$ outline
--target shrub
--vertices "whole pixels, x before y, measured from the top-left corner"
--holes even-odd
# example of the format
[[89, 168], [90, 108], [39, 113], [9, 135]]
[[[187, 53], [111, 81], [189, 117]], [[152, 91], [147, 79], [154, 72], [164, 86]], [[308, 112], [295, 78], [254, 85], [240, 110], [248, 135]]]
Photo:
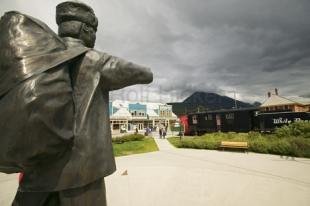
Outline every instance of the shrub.
[[182, 139], [181, 142], [181, 147], [186, 148], [196, 148], [196, 144], [194, 143], [193, 139], [189, 138], [185, 138], [187, 139]]
[[224, 138], [230, 140], [235, 138], [237, 136], [235, 132], [229, 132], [227, 133], [221, 133], [226, 135], [224, 136], [227, 138]]
[[173, 145], [178, 148], [182, 148], [182, 142], [181, 142], [179, 137], [172, 137], [174, 138], [170, 137], [172, 138], [168, 138], [169, 142]]
[[220, 144], [220, 141], [207, 141], [209, 142], [205, 142], [206, 146], [206, 149], [210, 149], [214, 150], [219, 148]]
[[261, 137], [254, 139], [255, 140], [249, 142], [249, 144], [250, 150], [255, 152], [262, 153], [268, 153], [269, 147], [269, 143], [267, 139], [268, 138], [262, 137]]
[[[215, 137], [222, 137], [226, 134], [221, 132], [220, 132], [216, 132], [211, 134]], [[208, 135], [210, 134], [206, 134], [206, 136]]]
[[274, 154], [285, 155], [292, 155], [292, 148], [290, 143], [287, 138], [283, 139], [274, 138], [270, 138], [269, 146], [268, 149], [268, 153]]
[[140, 141], [144, 139], [145, 137], [144, 135], [140, 134], [129, 134], [131, 135], [126, 135], [118, 137], [116, 137], [112, 138], [112, 142], [115, 143], [120, 144], [125, 142], [134, 141]]
[[174, 145], [179, 148], [211, 149], [211, 150], [218, 149], [220, 145], [221, 141], [247, 141], [249, 144], [249, 151], [260, 153], [274, 154], [291, 156], [304, 157], [310, 157], [310, 142], [309, 133], [306, 132], [309, 124], [299, 123], [287, 126], [278, 129], [276, 134], [261, 134], [257, 132], [241, 133], [211, 133], [198, 137], [191, 138], [187, 137], [181, 139], [177, 138], [168, 138], [169, 141]]
[[174, 145], [177, 147], [186, 148], [205, 149], [211, 149], [213, 150], [218, 148], [220, 144], [220, 141], [219, 141], [214, 138], [205, 139], [207, 138], [196, 137], [198, 138], [186, 138], [181, 140], [169, 138], [169, 141]]
[[292, 134], [295, 136], [300, 136], [306, 138], [310, 138], [310, 122], [304, 121], [298, 121], [300, 122], [295, 122], [290, 125], [290, 126], [292, 130]]
[[276, 136], [280, 138], [284, 138], [292, 136], [291, 135], [291, 131], [289, 127], [289, 126], [286, 125], [279, 128], [276, 128], [275, 133]]
[[260, 136], [262, 135], [258, 132], [256, 132], [250, 131], [248, 134], [248, 138], [251, 140], [258, 138], [262, 137]]
[[191, 141], [193, 142], [189, 145], [194, 144], [193, 146], [195, 146], [192, 148], [201, 149], [206, 149], [206, 141], [203, 141], [202, 139], [198, 139], [194, 141]]
[[275, 131], [275, 135], [280, 138], [291, 137], [299, 137], [310, 138], [310, 122], [304, 121], [297, 121], [299, 122], [295, 122], [288, 125], [286, 125], [276, 129]]
[[291, 154], [292, 156], [303, 157], [310, 157], [310, 139], [300, 138], [291, 138], [293, 139], [289, 139], [289, 140], [291, 147]]

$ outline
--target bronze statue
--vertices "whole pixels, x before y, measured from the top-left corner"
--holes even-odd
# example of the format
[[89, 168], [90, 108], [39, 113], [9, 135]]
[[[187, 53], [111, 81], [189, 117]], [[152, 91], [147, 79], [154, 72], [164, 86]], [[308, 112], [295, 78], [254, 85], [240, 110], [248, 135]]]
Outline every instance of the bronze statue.
[[153, 76], [149, 69], [93, 49], [95, 43], [98, 21], [91, 7], [79, 2], [65, 2], [58, 5], [56, 9], [56, 19], [59, 26], [59, 37], [42, 22], [32, 17], [14, 11], [6, 13], [0, 20], [0, 131], [0, 172], [10, 173], [23, 172], [24, 176], [20, 183], [13, 205], [62, 205], [79, 205], [102, 206], [106, 205], [104, 178], [115, 171], [115, 163], [112, 146], [108, 106], [109, 102], [109, 91], [136, 84], [146, 84], [152, 82]]

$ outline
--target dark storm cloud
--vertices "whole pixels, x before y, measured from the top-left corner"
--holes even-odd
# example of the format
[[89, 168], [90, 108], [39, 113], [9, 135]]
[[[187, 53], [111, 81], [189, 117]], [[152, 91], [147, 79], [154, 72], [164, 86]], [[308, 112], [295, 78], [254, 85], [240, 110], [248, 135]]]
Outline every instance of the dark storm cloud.
[[[152, 67], [154, 74], [154, 82], [147, 86], [135, 86], [112, 93], [112, 98], [132, 99], [155, 101], [176, 101], [184, 98], [196, 91], [210, 91], [233, 96], [233, 91], [237, 91], [237, 97], [244, 100], [255, 101], [263, 101], [266, 92], [276, 87], [280, 89], [280, 95], [309, 95], [310, 59], [310, 0], [190, 0], [102, 0], [84, 1], [93, 7], [99, 19], [99, 27], [97, 35], [97, 48], [113, 54]], [[39, 0], [23, 1], [6, 0], [1, 2], [0, 12], [10, 9], [20, 10], [37, 17], [48, 23], [53, 29], [57, 30], [54, 17], [55, 7], [60, 1], [43, 1]]]
[[[310, 86], [309, 80], [310, 38], [309, 34], [310, 30], [309, 11], [310, 5], [309, 1], [281, 1], [275, 0], [251, 1], [237, 0], [235, 1], [178, 1], [170, 2], [177, 12], [180, 19], [206, 35], [206, 49], [204, 54], [212, 57], [204, 59], [205, 67], [196, 67], [195, 71], [200, 74], [200, 78], [195, 78], [196, 85], [201, 85], [201, 80], [204, 79], [211, 81], [219, 88], [224, 90], [237, 90], [244, 99], [253, 99], [258, 98], [263, 95], [266, 90], [276, 87], [282, 88], [283, 95], [289, 95], [289, 92], [296, 95], [300, 94]], [[208, 90], [209, 86], [199, 87]]]

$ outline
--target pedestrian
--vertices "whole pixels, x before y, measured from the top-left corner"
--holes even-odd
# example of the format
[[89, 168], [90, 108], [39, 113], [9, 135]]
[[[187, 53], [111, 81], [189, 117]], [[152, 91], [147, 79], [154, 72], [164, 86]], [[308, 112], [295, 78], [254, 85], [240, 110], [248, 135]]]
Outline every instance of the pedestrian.
[[159, 136], [161, 140], [163, 133], [163, 132], [162, 128], [160, 128], [159, 131]]
[[149, 135], [152, 131], [152, 130], [149, 126], [148, 128], [148, 133]]
[[139, 134], [137, 133], [139, 132], [137, 126], [135, 129], [135, 134]]
[[163, 132], [163, 137], [165, 140], [166, 134], [166, 130], [164, 128], [162, 134]]

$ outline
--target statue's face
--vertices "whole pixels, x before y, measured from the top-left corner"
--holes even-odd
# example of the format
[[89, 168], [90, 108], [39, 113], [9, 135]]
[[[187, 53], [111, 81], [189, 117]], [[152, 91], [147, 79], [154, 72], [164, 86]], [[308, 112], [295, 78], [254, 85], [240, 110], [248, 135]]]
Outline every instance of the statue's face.
[[82, 40], [85, 46], [92, 48], [94, 47], [96, 38], [96, 31], [90, 26], [82, 22], [78, 21], [68, 21], [60, 24], [59, 27], [58, 32], [60, 37], [69, 37], [76, 38]]
[[94, 47], [96, 38], [96, 31], [91, 27], [84, 23], [82, 23], [80, 31], [80, 39], [84, 42], [85, 46], [92, 48]]

